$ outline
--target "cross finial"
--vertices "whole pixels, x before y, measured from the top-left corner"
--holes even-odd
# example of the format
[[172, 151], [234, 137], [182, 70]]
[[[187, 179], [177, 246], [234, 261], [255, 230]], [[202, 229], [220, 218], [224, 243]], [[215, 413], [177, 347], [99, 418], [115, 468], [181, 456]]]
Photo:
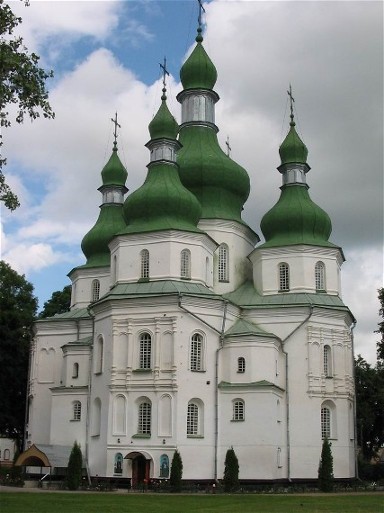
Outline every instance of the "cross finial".
[[294, 124], [293, 104], [295, 101], [292, 94], [292, 87], [290, 83], [289, 85], [289, 89], [287, 92], [288, 95], [290, 99], [290, 107], [291, 115], [290, 113], [291, 121], [291, 125], [293, 125], [294, 127], [295, 122]]
[[165, 94], [166, 90], [166, 75], [170, 76], [169, 75], [169, 73], [166, 67], [166, 57], [164, 57], [164, 62], [163, 64], [159, 63], [161, 69], [163, 73], [163, 94], [162, 99], [165, 100], [166, 98]]
[[115, 119], [111, 118], [111, 120], [114, 124], [114, 145], [116, 148], [117, 142], [117, 127], [121, 128], [121, 126], [117, 121], [117, 111], [115, 114]]
[[231, 148], [230, 145], [229, 140], [229, 136], [227, 136], [227, 139], [225, 145], [226, 143], [227, 149], [227, 156], [230, 157]]
[[197, 0], [199, 5], [199, 9], [198, 24], [200, 30], [202, 27], [202, 15], [203, 11], [204, 13], [206, 12], [202, 4], [202, 0]]

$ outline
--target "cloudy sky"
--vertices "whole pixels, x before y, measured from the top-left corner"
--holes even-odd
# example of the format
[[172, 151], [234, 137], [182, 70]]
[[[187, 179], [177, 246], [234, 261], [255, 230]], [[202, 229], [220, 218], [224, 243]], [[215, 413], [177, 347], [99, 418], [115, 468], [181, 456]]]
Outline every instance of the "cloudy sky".
[[[206, 3], [204, 46], [217, 68], [219, 77], [215, 88], [221, 99], [215, 112], [222, 146], [229, 135], [233, 159], [246, 168], [251, 178], [252, 191], [245, 208], [244, 219], [260, 234], [260, 219], [279, 198], [280, 175], [276, 169], [279, 164], [278, 148], [288, 129], [287, 90], [291, 82], [295, 99], [297, 128], [309, 150], [308, 161], [311, 167], [308, 177], [311, 198], [330, 214], [333, 224], [332, 241], [343, 247], [346, 260], [343, 266], [343, 299], [358, 320], [355, 335], [355, 351], [374, 364], [378, 309], [377, 290], [383, 283], [383, 3], [374, 1], [265, 1], [212, 0]], [[69, 281], [65, 274], [85, 261], [80, 248], [81, 239], [97, 219], [100, 200], [100, 172], [111, 154], [113, 135], [112, 117], [117, 110], [122, 128], [118, 139], [120, 156], [129, 173], [127, 185], [131, 191], [141, 185], [146, 176], [148, 125], [160, 104], [161, 86], [160, 63], [166, 55], [170, 77], [168, 81], [169, 106], [176, 118], [180, 120], [180, 107], [175, 98], [180, 89], [179, 69], [194, 42], [198, 12], [198, 0], [86, 1], [31, 0], [29, 8], [18, 0], [9, 2], [14, 11], [24, 19], [19, 31], [29, 49], [41, 55], [41, 67], [54, 70], [55, 76], [48, 84], [51, 104], [56, 114], [55, 120], [26, 121], [21, 127], [15, 124], [3, 132], [7, 179], [23, 204], [14, 214], [2, 209], [2, 258], [34, 284], [41, 308], [54, 291], [62, 289]]]

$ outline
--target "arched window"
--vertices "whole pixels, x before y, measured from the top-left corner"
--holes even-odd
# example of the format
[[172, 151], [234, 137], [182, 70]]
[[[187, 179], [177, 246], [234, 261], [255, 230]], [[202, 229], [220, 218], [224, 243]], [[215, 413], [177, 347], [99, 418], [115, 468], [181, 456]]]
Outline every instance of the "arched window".
[[93, 403], [93, 407], [91, 411], [91, 436], [98, 436], [100, 435], [101, 423], [101, 401], [98, 397], [94, 399]]
[[76, 421], [80, 421], [81, 419], [81, 402], [79, 401], [74, 401], [73, 404], [73, 420]]
[[123, 468], [123, 457], [121, 453], [117, 453], [115, 454], [114, 469], [114, 474], [122, 474]]
[[91, 301], [93, 302], [98, 300], [99, 299], [100, 291], [100, 284], [99, 280], [96, 279], [92, 281], [92, 294]]
[[324, 291], [326, 290], [325, 283], [325, 266], [323, 262], [320, 261], [316, 263], [315, 268], [315, 283], [316, 291]]
[[245, 358], [243, 357], [239, 357], [237, 361], [237, 372], [240, 373], [244, 373], [245, 371]]
[[192, 402], [191, 401], [188, 405], [187, 416], [187, 436], [190, 435], [194, 436], [199, 434], [199, 407], [196, 403]]
[[149, 252], [147, 249], [143, 249], [140, 254], [141, 258], [141, 278], [145, 278], [143, 279], [149, 278]]
[[321, 409], [321, 431], [322, 439], [327, 438], [329, 439], [331, 436], [331, 411], [329, 407], [325, 406], [324, 405]]
[[225, 244], [221, 244], [219, 248], [219, 254], [218, 252], [219, 257], [218, 266], [218, 278], [219, 282], [228, 282], [229, 280], [229, 253], [228, 246]]
[[181, 251], [181, 260], [180, 264], [181, 266], [180, 270], [181, 278], [188, 279], [192, 278], [191, 277], [191, 254], [189, 249], [185, 249]]
[[73, 365], [72, 378], [74, 379], [78, 378], [79, 374], [79, 365], [76, 361]]
[[97, 339], [95, 349], [95, 373], [98, 374], [102, 373], [103, 369], [103, 337], [100, 335]]
[[238, 421], [243, 421], [245, 418], [245, 404], [243, 400], [241, 399], [235, 399], [233, 402], [233, 419], [231, 420]]
[[282, 467], [281, 450], [281, 449], [279, 446], [277, 449], [277, 467], [280, 468]]
[[280, 263], [279, 266], [279, 292], [289, 291], [290, 286], [289, 279], [289, 267], [287, 263]]
[[139, 404], [138, 417], [138, 434], [149, 435], [151, 434], [151, 403], [148, 401], [144, 401]]
[[151, 335], [148, 333], [142, 333], [140, 336], [139, 359], [139, 369], [151, 369]]
[[169, 458], [166, 454], [162, 454], [160, 457], [160, 478], [168, 478], [169, 476]]
[[196, 333], [191, 337], [190, 350], [190, 371], [199, 371], [203, 370], [203, 364], [202, 360], [203, 354], [203, 339], [202, 335]]
[[329, 345], [325, 345], [323, 351], [323, 372], [327, 378], [332, 376], [332, 359], [331, 348]]
[[4, 452], [4, 460], [10, 460], [10, 451], [9, 449], [5, 449]]

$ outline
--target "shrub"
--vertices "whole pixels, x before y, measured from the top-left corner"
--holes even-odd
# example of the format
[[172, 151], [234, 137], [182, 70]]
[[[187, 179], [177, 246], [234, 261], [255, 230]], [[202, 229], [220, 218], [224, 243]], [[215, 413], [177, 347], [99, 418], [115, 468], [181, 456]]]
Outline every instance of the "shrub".
[[75, 442], [70, 455], [68, 464], [67, 473], [67, 485], [70, 490], [77, 490], [81, 484], [82, 472], [82, 453], [79, 445]]
[[323, 441], [321, 456], [318, 473], [318, 481], [319, 489], [324, 492], [331, 492], [333, 489], [334, 480], [333, 471], [333, 458], [331, 450], [331, 445], [326, 436]]
[[223, 476], [224, 486], [224, 491], [228, 492], [236, 490], [239, 486], [239, 479], [238, 481], [239, 473], [239, 468], [238, 459], [232, 446], [231, 448], [227, 450], [225, 461], [224, 478]]
[[180, 453], [176, 450], [173, 456], [172, 462], [171, 464], [170, 483], [172, 491], [177, 492], [181, 491], [181, 484], [183, 469], [183, 465]]

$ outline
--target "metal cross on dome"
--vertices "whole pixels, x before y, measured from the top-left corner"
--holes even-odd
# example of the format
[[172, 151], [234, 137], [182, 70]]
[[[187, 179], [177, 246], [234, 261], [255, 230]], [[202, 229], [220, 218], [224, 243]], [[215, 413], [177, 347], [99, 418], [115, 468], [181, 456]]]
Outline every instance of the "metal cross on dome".
[[230, 157], [231, 148], [230, 145], [229, 140], [229, 136], [227, 136], [227, 139], [225, 145], [226, 143], [227, 149], [227, 156]]
[[115, 114], [115, 119], [111, 118], [111, 120], [114, 124], [114, 142], [116, 145], [117, 141], [117, 127], [121, 128], [121, 126], [117, 121], [117, 111]]
[[197, 0], [199, 5], [199, 13], [198, 20], [199, 28], [203, 27], [202, 26], [202, 12], [206, 12], [202, 4], [202, 0]]
[[288, 89], [287, 93], [290, 99], [290, 107], [291, 115], [290, 113], [291, 118], [292, 120], [294, 116], [293, 111], [293, 104], [295, 101], [292, 94], [292, 87], [290, 83], [289, 85], [289, 91]]
[[169, 75], [169, 73], [166, 67], [166, 57], [164, 57], [164, 64], [159, 63], [161, 70], [162, 68], [163, 74], [163, 86], [165, 90], [166, 84], [166, 75], [170, 76]]

